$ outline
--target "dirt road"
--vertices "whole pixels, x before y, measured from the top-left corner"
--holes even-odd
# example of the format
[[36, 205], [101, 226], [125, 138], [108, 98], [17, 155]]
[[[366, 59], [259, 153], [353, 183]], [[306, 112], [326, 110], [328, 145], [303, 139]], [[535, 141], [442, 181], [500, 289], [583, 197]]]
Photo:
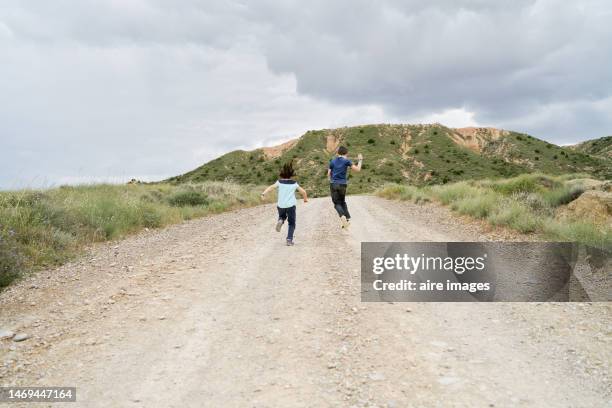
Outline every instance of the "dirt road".
[[611, 397], [610, 366], [612, 360], [611, 309], [609, 303], [541, 304], [508, 304], [360, 303], [359, 250], [360, 241], [471, 241], [513, 238], [484, 232], [479, 226], [456, 219], [443, 208], [399, 203], [366, 196], [348, 198], [354, 219], [350, 232], [342, 231], [328, 199], [316, 199], [298, 206], [296, 246], [285, 247], [283, 233], [274, 232], [275, 208], [268, 205], [205, 218], [93, 248], [81, 259], [59, 269], [41, 272], [0, 294], [0, 328], [32, 335], [27, 341], [0, 340], [0, 384], [77, 386], [78, 407], [324, 407], [328, 406], [429, 407], [609, 407]]

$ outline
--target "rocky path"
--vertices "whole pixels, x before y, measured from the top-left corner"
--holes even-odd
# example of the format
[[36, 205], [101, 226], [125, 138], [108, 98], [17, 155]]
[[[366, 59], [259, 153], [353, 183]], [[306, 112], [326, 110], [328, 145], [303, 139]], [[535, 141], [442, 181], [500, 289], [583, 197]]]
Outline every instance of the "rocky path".
[[611, 404], [610, 362], [612, 358], [612, 317], [610, 303], [536, 304], [506, 304], [360, 303], [359, 246], [361, 241], [473, 241], [513, 239], [503, 234], [486, 232], [481, 226], [454, 218], [443, 208], [386, 201], [375, 197], [359, 196], [348, 198], [354, 221], [348, 233], [340, 229], [328, 198], [299, 205], [295, 247], [285, 247], [283, 235], [274, 232], [275, 208], [267, 205], [196, 220], [159, 231], [148, 231], [120, 242], [98, 245], [77, 261], [26, 279], [0, 294], [0, 329], [29, 335], [25, 341], [0, 340], [0, 384], [77, 386], [78, 407], [279, 407], [372, 406], [385, 407], [599, 407]]

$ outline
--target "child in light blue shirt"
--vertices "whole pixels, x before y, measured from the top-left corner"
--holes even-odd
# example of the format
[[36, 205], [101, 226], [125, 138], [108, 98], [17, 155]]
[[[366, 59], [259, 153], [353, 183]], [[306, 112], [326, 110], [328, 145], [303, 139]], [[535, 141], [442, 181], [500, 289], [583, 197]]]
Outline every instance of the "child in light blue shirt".
[[278, 199], [277, 203], [278, 215], [278, 220], [276, 226], [276, 231], [280, 232], [285, 220], [288, 220], [288, 225], [287, 246], [294, 246], [293, 237], [296, 225], [296, 202], [295, 191], [297, 190], [302, 196], [305, 203], [308, 202], [307, 192], [292, 178], [294, 174], [292, 163], [288, 163], [282, 166], [279, 180], [272, 185], [266, 188], [262, 194], [262, 199], [271, 189], [278, 188]]

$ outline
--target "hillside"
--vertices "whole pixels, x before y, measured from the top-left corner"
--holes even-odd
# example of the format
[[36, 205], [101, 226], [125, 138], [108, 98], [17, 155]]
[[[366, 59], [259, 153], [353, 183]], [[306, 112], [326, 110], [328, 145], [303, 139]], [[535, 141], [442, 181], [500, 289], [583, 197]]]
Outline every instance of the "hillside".
[[197, 182], [208, 180], [231, 180], [241, 183], [270, 183], [277, 179], [278, 167], [285, 161], [294, 160], [300, 183], [315, 195], [327, 194], [326, 174], [328, 161], [337, 147], [342, 144], [348, 147], [352, 158], [361, 152], [365, 158], [363, 172], [351, 174], [352, 193], [369, 192], [387, 182], [408, 183], [419, 185], [445, 183], [465, 179], [505, 177], [536, 171], [551, 174], [588, 173], [597, 178], [612, 178], [612, 161], [555, 145], [525, 134], [490, 128], [471, 128], [451, 129], [438, 124], [424, 125], [393, 125], [381, 124], [310, 131], [298, 138], [279, 146], [248, 151], [234, 151], [217, 158], [190, 172], [167, 180], [172, 183]]
[[574, 150], [583, 153], [608, 159], [612, 159], [612, 136], [608, 136], [600, 138], [589, 140], [569, 147]]

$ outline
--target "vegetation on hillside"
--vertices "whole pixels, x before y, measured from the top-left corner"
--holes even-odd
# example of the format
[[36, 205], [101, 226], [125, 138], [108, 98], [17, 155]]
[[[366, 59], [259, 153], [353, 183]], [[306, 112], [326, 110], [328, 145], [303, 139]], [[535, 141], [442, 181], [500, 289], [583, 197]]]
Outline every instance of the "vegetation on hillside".
[[603, 158], [612, 159], [612, 136], [609, 136], [591, 140], [589, 140], [569, 147], [576, 151], [595, 156], [598, 156]]
[[83, 246], [95, 242], [117, 239], [146, 228], [157, 228], [185, 220], [231, 209], [260, 203], [259, 187], [207, 181], [201, 184], [189, 184], [174, 186], [166, 184], [150, 185], [97, 185], [60, 188], [42, 191], [0, 192], [0, 288], [7, 285], [24, 272], [60, 264], [74, 256]]
[[341, 144], [350, 148], [349, 157], [355, 157], [359, 152], [364, 154], [364, 167], [361, 173], [353, 172], [350, 177], [351, 193], [371, 192], [388, 182], [407, 183], [420, 186], [451, 183], [463, 180], [511, 177], [526, 173], [541, 172], [553, 175], [582, 172], [599, 179], [612, 178], [612, 161], [555, 145], [524, 134], [485, 128], [476, 129], [472, 134], [461, 134], [460, 130], [437, 125], [372, 125], [313, 131], [308, 132], [287, 148], [274, 155], [267, 154], [262, 148], [252, 151], [235, 151], [222, 156], [186, 174], [168, 179], [173, 184], [211, 180], [228, 180], [240, 183], [265, 184], [276, 180], [278, 171], [282, 163], [293, 160], [297, 170], [297, 180], [315, 196], [328, 194], [326, 175], [328, 162], [333, 156], [334, 149]]
[[448, 206], [458, 213], [486, 220], [493, 225], [505, 226], [523, 233], [540, 233], [551, 239], [563, 241], [573, 241], [604, 249], [612, 248], [612, 230], [609, 225], [598, 225], [587, 220], [575, 219], [559, 219], [556, 215], [557, 209], [579, 197], [584, 191], [585, 187], [578, 182], [580, 176], [549, 176], [541, 174], [529, 174], [502, 180], [473, 180], [444, 185], [419, 187], [409, 185], [389, 184], [378, 190], [377, 195], [386, 198], [418, 202], [436, 201]]

